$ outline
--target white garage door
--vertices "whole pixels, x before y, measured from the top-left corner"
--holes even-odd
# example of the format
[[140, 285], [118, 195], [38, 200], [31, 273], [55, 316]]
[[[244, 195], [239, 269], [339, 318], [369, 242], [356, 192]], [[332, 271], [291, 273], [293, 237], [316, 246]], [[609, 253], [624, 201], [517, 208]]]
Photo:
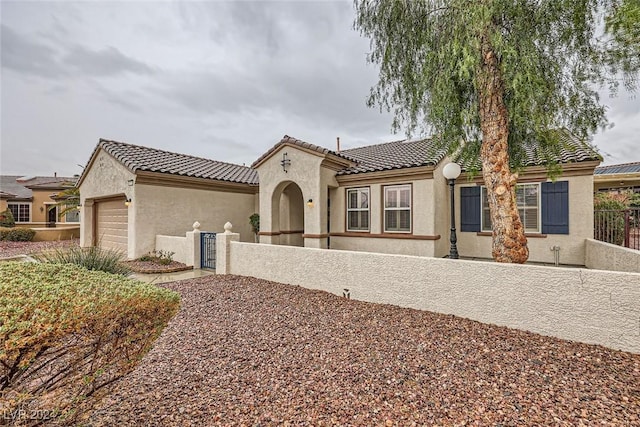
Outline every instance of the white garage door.
[[102, 201], [96, 204], [97, 215], [96, 228], [96, 245], [105, 248], [119, 250], [127, 254], [128, 222], [128, 209], [123, 200]]

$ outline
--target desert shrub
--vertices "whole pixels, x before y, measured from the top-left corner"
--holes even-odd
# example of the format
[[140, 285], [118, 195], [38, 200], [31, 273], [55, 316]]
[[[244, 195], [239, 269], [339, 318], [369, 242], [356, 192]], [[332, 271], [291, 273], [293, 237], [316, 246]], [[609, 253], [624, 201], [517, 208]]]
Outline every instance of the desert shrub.
[[160, 251], [155, 251], [157, 258], [157, 262], [163, 265], [170, 265], [173, 260], [173, 255], [175, 255], [175, 252], [170, 251], [158, 250]]
[[11, 210], [7, 208], [4, 212], [0, 212], [0, 227], [13, 227], [15, 226], [15, 222], [14, 217]]
[[[110, 384], [133, 369], [178, 309], [180, 297], [174, 292], [135, 280], [96, 271], [88, 271], [74, 265], [6, 262], [0, 264], [0, 424], [25, 425], [41, 423], [53, 417], [57, 423], [72, 424], [81, 419], [108, 390]], [[41, 419], [28, 419], [30, 414], [37, 414]]]
[[27, 228], [0, 228], [0, 241], [32, 241], [36, 233], [34, 230]]
[[52, 251], [44, 252], [36, 257], [40, 262], [63, 264], [74, 264], [93, 271], [101, 271], [114, 274], [127, 275], [131, 274], [131, 269], [125, 264], [121, 262], [126, 258], [123, 252], [95, 247], [82, 248], [76, 247], [56, 249]]
[[137, 259], [139, 261], [147, 262], [149, 261], [153, 261], [157, 258], [155, 256], [150, 253], [142, 256]]

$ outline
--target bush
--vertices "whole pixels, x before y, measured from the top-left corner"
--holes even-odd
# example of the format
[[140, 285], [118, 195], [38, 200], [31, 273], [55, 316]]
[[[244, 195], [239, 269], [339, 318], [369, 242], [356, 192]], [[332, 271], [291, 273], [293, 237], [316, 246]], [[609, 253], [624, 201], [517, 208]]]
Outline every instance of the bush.
[[32, 241], [34, 237], [36, 232], [34, 230], [27, 228], [0, 228], [0, 241]]
[[594, 238], [598, 240], [618, 245], [623, 245], [625, 237], [625, 209], [627, 209], [626, 196], [606, 193], [596, 193], [594, 200]]
[[153, 262], [157, 264], [164, 265], [170, 265], [173, 261], [173, 255], [175, 255], [175, 252], [161, 250], [157, 251], [155, 250], [136, 259], [139, 261], [148, 262]]
[[40, 254], [36, 258], [41, 262], [61, 264], [74, 264], [83, 267], [88, 270], [124, 275], [129, 275], [132, 270], [125, 264], [121, 262], [126, 258], [123, 252], [95, 247], [83, 248], [75, 247], [58, 249]]
[[73, 265], [6, 262], [0, 264], [0, 384], [0, 419], [15, 424], [33, 424], [34, 420], [25, 419], [27, 414], [39, 414], [42, 422], [52, 418], [63, 424], [73, 424], [97, 402], [108, 390], [109, 385], [132, 370], [179, 308], [179, 296], [174, 292], [138, 281], [101, 272], [89, 271]]
[[7, 208], [4, 212], [0, 212], [0, 227], [13, 227], [15, 226], [15, 222], [14, 217], [12, 213], [12, 211]]

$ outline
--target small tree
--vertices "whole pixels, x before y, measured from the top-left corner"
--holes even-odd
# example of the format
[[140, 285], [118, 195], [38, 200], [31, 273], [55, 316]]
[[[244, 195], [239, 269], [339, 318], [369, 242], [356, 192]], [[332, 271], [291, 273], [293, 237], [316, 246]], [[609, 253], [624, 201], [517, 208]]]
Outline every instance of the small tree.
[[79, 209], [80, 201], [80, 197], [79, 188], [75, 187], [71, 187], [60, 192], [53, 196], [57, 203], [48, 207], [48, 210], [51, 210], [57, 207], [59, 209], [58, 218], [59, 220], [66, 214]]
[[258, 238], [259, 237], [257, 237], [260, 230], [260, 217], [258, 213], [253, 213], [249, 218], [250, 223], [252, 230], [254, 232], [256, 243]]
[[6, 227], [8, 228], [15, 227], [15, 220], [13, 215], [10, 209], [7, 208], [4, 212], [0, 212], [0, 227]]

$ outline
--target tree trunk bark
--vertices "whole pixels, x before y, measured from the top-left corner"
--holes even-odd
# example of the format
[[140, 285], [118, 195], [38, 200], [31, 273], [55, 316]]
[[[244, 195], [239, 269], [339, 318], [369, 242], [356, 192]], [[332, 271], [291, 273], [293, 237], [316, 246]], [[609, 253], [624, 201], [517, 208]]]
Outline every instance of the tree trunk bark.
[[483, 176], [491, 215], [492, 231], [492, 255], [496, 262], [523, 263], [528, 259], [529, 253], [522, 223], [518, 211], [515, 192], [517, 174], [512, 174], [509, 165], [508, 142], [508, 114], [504, 100], [504, 89], [501, 71], [487, 33], [481, 37], [481, 62], [478, 74], [479, 115], [482, 134], [481, 156]]

